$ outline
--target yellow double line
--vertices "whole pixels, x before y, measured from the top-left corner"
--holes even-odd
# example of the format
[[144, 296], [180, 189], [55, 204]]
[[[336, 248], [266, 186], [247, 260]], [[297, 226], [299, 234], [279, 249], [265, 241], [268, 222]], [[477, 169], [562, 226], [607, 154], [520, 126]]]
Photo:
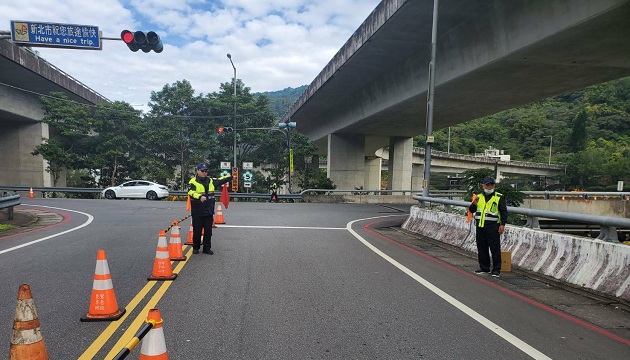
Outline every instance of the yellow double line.
[[[126, 312], [118, 321], [112, 322], [78, 359], [83, 360], [93, 359], [106, 343], [123, 323], [129, 315], [139, 304], [154, 286], [156, 285], [157, 281], [149, 281], [144, 287], [131, 301], [126, 307]], [[144, 308], [140, 311], [139, 315], [122, 335], [110, 352], [106, 355], [105, 359], [111, 359], [133, 338], [136, 331], [142, 324], [145, 320], [146, 315], [150, 309], [155, 308], [157, 304], [171, 285], [173, 281], [164, 281], [152, 297], [148, 301]], [[178, 274], [186, 264], [192, 253], [192, 246], [187, 251], [187, 260], [182, 261], [175, 267], [174, 272]]]

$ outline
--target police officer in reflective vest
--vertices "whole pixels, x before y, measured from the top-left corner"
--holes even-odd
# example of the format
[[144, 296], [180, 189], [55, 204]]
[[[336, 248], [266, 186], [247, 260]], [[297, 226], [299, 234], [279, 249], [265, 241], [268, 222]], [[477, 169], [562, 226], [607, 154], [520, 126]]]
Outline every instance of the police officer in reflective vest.
[[277, 186], [276, 182], [273, 182], [270, 188], [272, 193], [269, 202], [278, 202], [277, 191]]
[[232, 176], [224, 176], [217, 179], [212, 179], [208, 177], [208, 168], [206, 164], [201, 163], [196, 166], [196, 176], [190, 179], [189, 183], [188, 192], [191, 202], [191, 211], [193, 230], [193, 253], [198, 255], [201, 244], [202, 228], [204, 233], [203, 249], [203, 253], [212, 255], [211, 244], [212, 226], [215, 204], [214, 193], [214, 189], [232, 180]]
[[[473, 201], [469, 207], [469, 211], [475, 214], [476, 226], [476, 241], [478, 253], [479, 269], [474, 272], [477, 274], [489, 273], [495, 277], [499, 277], [501, 268], [501, 255], [500, 236], [504, 231], [508, 216], [506, 201], [502, 194], [495, 191], [495, 180], [491, 177], [486, 177], [483, 181], [483, 193], [473, 195]], [[492, 270], [490, 267], [490, 260], [489, 249], [492, 255]]]

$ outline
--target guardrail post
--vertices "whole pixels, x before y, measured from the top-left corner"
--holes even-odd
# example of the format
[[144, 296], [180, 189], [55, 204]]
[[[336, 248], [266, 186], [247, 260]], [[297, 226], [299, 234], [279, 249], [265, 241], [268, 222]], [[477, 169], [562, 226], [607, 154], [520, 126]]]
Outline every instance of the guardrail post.
[[444, 208], [444, 212], [447, 213], [451, 213], [452, 211], [452, 206], [449, 204], [445, 204]]
[[13, 220], [14, 218], [14, 206], [13, 208], [12, 206], [8, 208], [8, 220]]
[[540, 225], [539, 222], [538, 217], [532, 216], [527, 216], [527, 221], [524, 227], [526, 227], [534, 229], [540, 229]]
[[618, 236], [616, 228], [613, 226], [608, 226], [602, 225], [600, 228], [600, 233], [597, 239], [602, 240], [609, 242], [618, 242]]

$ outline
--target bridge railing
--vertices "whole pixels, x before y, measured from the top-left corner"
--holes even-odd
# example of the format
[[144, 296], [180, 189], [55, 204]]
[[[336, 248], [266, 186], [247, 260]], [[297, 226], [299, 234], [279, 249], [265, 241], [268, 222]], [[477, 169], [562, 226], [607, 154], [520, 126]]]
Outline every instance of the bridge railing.
[[[525, 215], [527, 218], [527, 223], [523, 226], [534, 229], [540, 229], [539, 218], [563, 220], [600, 225], [600, 233], [597, 239], [612, 242], [618, 242], [617, 228], [630, 229], [630, 219], [622, 218], [598, 216], [592, 215], [543, 210], [507, 206], [510, 213]], [[436, 203], [445, 205], [445, 212], [451, 212], [452, 206], [468, 208], [470, 202], [431, 197], [417, 196], [413, 196], [413, 199], [420, 201], [422, 207], [427, 205], [424, 203]]]

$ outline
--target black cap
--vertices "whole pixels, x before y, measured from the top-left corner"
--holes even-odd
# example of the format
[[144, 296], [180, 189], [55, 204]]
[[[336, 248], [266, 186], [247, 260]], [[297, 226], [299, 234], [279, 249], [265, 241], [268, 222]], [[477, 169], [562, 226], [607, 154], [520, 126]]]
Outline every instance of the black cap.
[[484, 179], [482, 183], [485, 185], [488, 184], [495, 184], [495, 179], [491, 177], [487, 177], [485, 178]]

